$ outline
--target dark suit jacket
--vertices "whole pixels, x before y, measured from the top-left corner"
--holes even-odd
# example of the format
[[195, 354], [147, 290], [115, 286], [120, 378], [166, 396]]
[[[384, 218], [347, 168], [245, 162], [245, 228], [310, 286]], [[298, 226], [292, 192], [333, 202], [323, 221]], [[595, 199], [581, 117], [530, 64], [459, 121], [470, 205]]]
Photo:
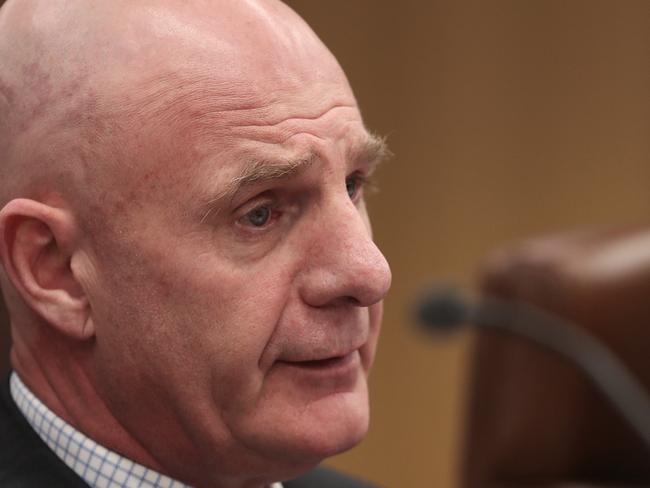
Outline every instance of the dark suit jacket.
[[[40, 438], [27, 422], [13, 401], [7, 379], [0, 390], [0, 488], [87, 488], [87, 484], [60, 460]], [[372, 485], [356, 480], [326, 468], [318, 468], [295, 480], [283, 482], [284, 488], [372, 488]]]

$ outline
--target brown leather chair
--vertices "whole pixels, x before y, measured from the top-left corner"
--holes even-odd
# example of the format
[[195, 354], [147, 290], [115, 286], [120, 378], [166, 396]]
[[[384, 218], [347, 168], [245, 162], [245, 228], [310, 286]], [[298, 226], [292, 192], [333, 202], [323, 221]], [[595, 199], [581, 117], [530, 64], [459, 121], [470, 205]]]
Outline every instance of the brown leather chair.
[[[636, 434], [578, 370], [563, 359], [523, 340], [490, 331], [482, 331], [477, 334], [473, 358], [469, 409], [462, 475], [464, 488], [498, 486], [650, 486], [650, 454]], [[617, 230], [577, 232], [533, 240], [496, 253], [488, 259], [481, 280], [481, 290], [486, 295], [530, 303], [572, 320], [607, 344], [650, 390], [650, 227]]]

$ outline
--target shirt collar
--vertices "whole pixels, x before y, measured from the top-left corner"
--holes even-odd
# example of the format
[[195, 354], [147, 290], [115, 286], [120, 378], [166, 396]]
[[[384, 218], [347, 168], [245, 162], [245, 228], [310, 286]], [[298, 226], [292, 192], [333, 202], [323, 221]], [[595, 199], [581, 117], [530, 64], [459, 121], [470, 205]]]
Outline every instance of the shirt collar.
[[[10, 390], [14, 401], [31, 426], [45, 443], [60, 459], [92, 488], [190, 488], [192, 487], [132, 461], [100, 445], [77, 430], [54, 413], [37, 398], [20, 379], [17, 373], [13, 372], [10, 379]], [[273, 483], [270, 488], [282, 488], [281, 483]]]

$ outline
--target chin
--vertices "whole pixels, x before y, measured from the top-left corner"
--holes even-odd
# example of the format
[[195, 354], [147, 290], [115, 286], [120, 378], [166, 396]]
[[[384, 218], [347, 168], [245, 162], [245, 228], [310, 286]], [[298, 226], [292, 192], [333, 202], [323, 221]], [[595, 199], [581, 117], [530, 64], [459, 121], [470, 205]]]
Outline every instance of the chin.
[[344, 452], [358, 445], [366, 436], [368, 429], [368, 411], [367, 406], [348, 410], [344, 412], [332, 410], [325, 400], [322, 405], [314, 406], [309, 419], [305, 416], [295, 422], [291, 437], [282, 445], [275, 447], [274, 454], [282, 457], [277, 464], [286, 468], [277, 479], [291, 479], [299, 476], [312, 469], [327, 458]]
[[[368, 432], [369, 424], [369, 415], [368, 402], [366, 396], [362, 400], [358, 400], [357, 405], [349, 406], [346, 410], [336, 414], [330, 420], [330, 429], [326, 430], [328, 436], [332, 441], [328, 455], [338, 454], [355, 446], [363, 440]], [[338, 442], [334, 441], [338, 438]]]
[[307, 471], [327, 458], [351, 449], [365, 438], [369, 424], [369, 408], [366, 376], [359, 366], [355, 373], [342, 375], [345, 381], [324, 381], [313, 381], [314, 373], [278, 367], [274, 375], [267, 378], [267, 393], [249, 410], [233, 410], [229, 429], [238, 441], [260, 464], [249, 468], [263, 468], [258, 471], [273, 475], [278, 479], [287, 479]]
[[246, 424], [245, 432], [240, 431], [248, 448], [253, 450], [278, 466], [284, 465], [298, 474], [309, 469], [329, 457], [347, 451], [362, 441], [368, 431], [369, 413], [367, 390], [364, 381], [352, 391], [332, 393], [307, 402], [291, 402], [280, 405], [276, 404], [270, 416], [269, 410], [265, 410], [265, 414]]
[[296, 457], [308, 458], [317, 463], [324, 459], [351, 449], [362, 441], [368, 432], [369, 420], [369, 414], [367, 396], [358, 392], [349, 392], [331, 395], [320, 399], [312, 404], [298, 417], [293, 420], [294, 450]]

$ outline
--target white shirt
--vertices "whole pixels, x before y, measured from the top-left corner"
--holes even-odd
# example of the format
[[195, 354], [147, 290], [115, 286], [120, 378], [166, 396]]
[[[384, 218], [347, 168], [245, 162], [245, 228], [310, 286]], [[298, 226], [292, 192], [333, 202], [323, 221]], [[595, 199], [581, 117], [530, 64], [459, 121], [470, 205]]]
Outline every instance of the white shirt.
[[[10, 379], [10, 390], [14, 401], [31, 426], [54, 453], [92, 488], [192, 488], [185, 484], [132, 461], [100, 445], [77, 430], [60, 418], [39, 400], [26, 386], [14, 371]], [[282, 488], [282, 483], [273, 483], [270, 488]]]

